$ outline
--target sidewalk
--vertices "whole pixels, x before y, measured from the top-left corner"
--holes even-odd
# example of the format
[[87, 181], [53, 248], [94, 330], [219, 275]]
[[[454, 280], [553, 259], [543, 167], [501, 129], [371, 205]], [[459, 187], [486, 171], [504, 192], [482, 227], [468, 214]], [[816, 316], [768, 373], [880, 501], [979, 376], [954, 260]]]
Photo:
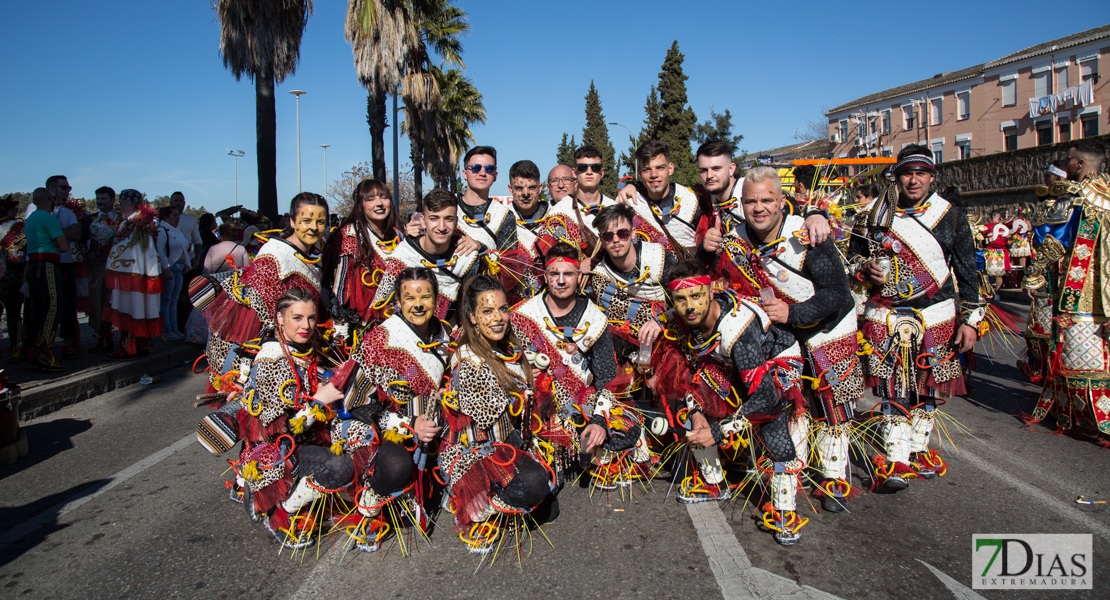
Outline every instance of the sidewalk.
[[[57, 342], [54, 353], [66, 368], [64, 372], [50, 373], [31, 368], [27, 363], [12, 364], [8, 362], [11, 356], [6, 333], [0, 340], [0, 371], [21, 388], [20, 420], [25, 421], [106, 392], [138, 382], [143, 375], [153, 376], [175, 367], [189, 367], [193, 361], [204, 353], [204, 346], [180, 341], [170, 342], [157, 337], [152, 343], [151, 356], [123, 362], [105, 361], [106, 352], [92, 353], [87, 351], [97, 342], [92, 330], [87, 324], [87, 318], [81, 313], [79, 320], [81, 331], [81, 357], [73, 360], [60, 359], [61, 339]], [[116, 343], [120, 335], [116, 332]]]

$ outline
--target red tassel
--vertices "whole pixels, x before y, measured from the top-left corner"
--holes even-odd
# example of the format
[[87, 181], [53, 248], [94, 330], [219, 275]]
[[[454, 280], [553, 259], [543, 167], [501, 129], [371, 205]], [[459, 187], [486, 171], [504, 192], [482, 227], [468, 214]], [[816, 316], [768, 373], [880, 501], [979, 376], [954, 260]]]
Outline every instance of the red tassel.
[[510, 447], [499, 445], [492, 455], [478, 461], [451, 488], [456, 519], [455, 532], [469, 531], [476, 518], [488, 507], [490, 493], [494, 482], [506, 487], [515, 474], [516, 467], [525, 454]]

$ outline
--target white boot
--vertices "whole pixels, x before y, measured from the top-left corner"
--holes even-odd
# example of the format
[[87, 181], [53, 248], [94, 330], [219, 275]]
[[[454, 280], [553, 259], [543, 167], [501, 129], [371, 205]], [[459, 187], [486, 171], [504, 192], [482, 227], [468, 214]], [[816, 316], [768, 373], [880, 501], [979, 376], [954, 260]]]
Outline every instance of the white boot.
[[323, 494], [309, 485], [309, 477], [304, 477], [299, 480], [294, 488], [285, 500], [281, 503], [281, 507], [291, 516], [296, 514], [303, 507], [309, 504], [321, 496]]

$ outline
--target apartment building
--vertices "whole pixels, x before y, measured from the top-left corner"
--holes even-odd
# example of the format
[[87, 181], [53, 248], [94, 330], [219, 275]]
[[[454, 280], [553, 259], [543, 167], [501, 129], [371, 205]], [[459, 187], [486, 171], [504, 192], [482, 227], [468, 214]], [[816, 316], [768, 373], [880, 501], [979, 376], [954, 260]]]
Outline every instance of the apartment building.
[[861, 97], [826, 112], [834, 158], [894, 156], [906, 145], [916, 143], [932, 148], [938, 163], [1110, 133], [1110, 106], [1104, 115], [1102, 103], [1107, 103], [1106, 75], [1110, 70], [1110, 24], [1020, 50], [999, 59]]

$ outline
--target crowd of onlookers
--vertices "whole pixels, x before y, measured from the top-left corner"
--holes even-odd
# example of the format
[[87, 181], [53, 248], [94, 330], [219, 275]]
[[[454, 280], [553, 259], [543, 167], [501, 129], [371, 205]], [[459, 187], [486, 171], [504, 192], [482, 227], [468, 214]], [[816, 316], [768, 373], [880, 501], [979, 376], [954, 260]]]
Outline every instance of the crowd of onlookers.
[[[167, 340], [182, 340], [191, 311], [186, 284], [196, 275], [216, 273], [247, 266], [261, 241], [254, 235], [264, 223], [255, 213], [236, 207], [220, 213], [223, 223], [217, 227], [217, 215], [205, 213], [197, 217], [185, 211], [186, 201], [183, 192], [173, 192], [168, 205], [155, 210], [136, 190], [117, 191], [107, 186], [96, 189], [96, 212], [87, 211], [84, 203], [70, 199], [71, 187], [66, 176], [53, 176], [31, 194], [31, 201], [21, 213], [19, 199], [11, 195], [0, 200], [0, 308], [6, 315], [12, 363], [28, 362], [33, 368], [57, 372], [66, 369], [59, 359], [70, 360], [81, 357], [79, 312], [84, 312], [97, 340], [89, 352], [106, 352], [109, 360], [128, 360], [149, 353], [149, 338], [159, 335]], [[146, 256], [147, 270], [133, 264]], [[55, 356], [55, 340], [62, 338], [61, 351]], [[204, 327], [199, 314], [193, 317]], [[116, 343], [115, 330], [122, 338]]]

